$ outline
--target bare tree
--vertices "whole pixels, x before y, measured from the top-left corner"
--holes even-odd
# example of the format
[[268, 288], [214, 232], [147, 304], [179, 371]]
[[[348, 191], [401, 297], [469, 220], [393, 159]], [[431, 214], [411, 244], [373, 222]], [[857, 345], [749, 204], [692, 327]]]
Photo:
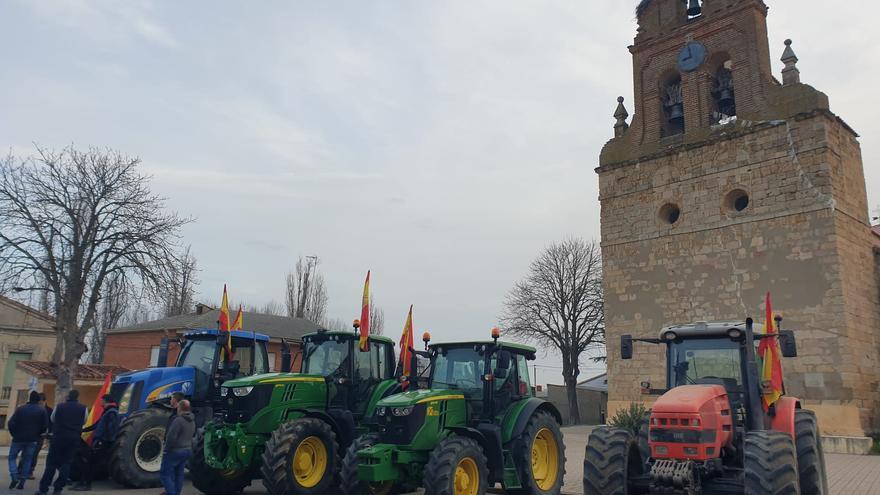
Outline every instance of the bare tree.
[[114, 151], [92, 148], [82, 152], [71, 146], [58, 152], [39, 148], [37, 158], [18, 159], [10, 155], [0, 162], [0, 284], [6, 284], [18, 290], [48, 291], [50, 312], [55, 318], [56, 344], [51, 363], [57, 377], [56, 398], [64, 397], [71, 387], [76, 366], [86, 349], [85, 336], [94, 327], [100, 303], [105, 294], [108, 281], [117, 275], [136, 281], [154, 292], [172, 266], [178, 262], [176, 240], [180, 227], [189, 221], [165, 210], [165, 200], [149, 191], [149, 178], [138, 172], [139, 160]]
[[194, 303], [195, 287], [199, 282], [195, 276], [198, 271], [196, 258], [191, 251], [191, 246], [187, 246], [180, 258], [180, 262], [176, 264], [168, 275], [168, 279], [164, 286], [160, 295], [164, 306], [164, 316], [175, 316], [189, 313], [193, 309]]
[[545, 248], [531, 264], [527, 276], [513, 287], [506, 297], [501, 323], [510, 335], [519, 337], [560, 354], [563, 362], [563, 375], [567, 392], [571, 422], [576, 423], [580, 421], [576, 391], [577, 379], [580, 373], [580, 358], [588, 351], [604, 351], [605, 337], [600, 248], [595, 242], [587, 242], [579, 238], [570, 238]]
[[301, 256], [296, 264], [294, 271], [288, 273], [286, 279], [286, 296], [285, 301], [288, 316], [307, 319], [316, 323], [324, 321], [328, 302], [327, 292], [323, 276], [318, 270], [319, 261], [317, 257], [307, 257], [305, 261]]
[[375, 299], [371, 294], [370, 301], [370, 310], [369, 333], [373, 335], [384, 335], [384, 310], [375, 304]]
[[332, 331], [353, 331], [352, 321], [347, 321], [343, 319], [339, 318], [329, 318], [324, 321], [320, 324], [323, 328]]
[[[246, 321], [246, 317], [249, 312], [254, 313], [281, 316], [287, 316], [286, 309], [284, 305], [274, 300], [272, 300], [261, 306], [255, 305], [243, 304], [245, 316], [245, 323]], [[230, 307], [230, 318], [234, 318], [237, 311], [238, 306], [236, 305]]]
[[88, 331], [86, 342], [87, 349], [86, 362], [94, 364], [103, 363], [107, 333], [109, 329], [117, 328], [127, 315], [131, 289], [128, 282], [120, 272], [115, 272], [108, 279], [104, 289], [104, 294], [99, 304], [93, 328]]

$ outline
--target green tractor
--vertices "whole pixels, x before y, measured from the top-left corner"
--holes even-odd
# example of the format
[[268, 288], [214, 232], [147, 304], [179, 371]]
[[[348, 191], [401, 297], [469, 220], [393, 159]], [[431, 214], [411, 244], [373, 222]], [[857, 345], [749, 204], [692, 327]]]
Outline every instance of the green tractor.
[[359, 351], [357, 333], [320, 331], [303, 337], [302, 373], [270, 373], [223, 382], [221, 395], [223, 399], [215, 409], [215, 416], [197, 436], [194, 454], [189, 466], [194, 487], [209, 495], [230, 495], [239, 493], [255, 479], [260, 477], [270, 494], [316, 495], [327, 492], [337, 485], [341, 456], [356, 437], [366, 431], [365, 423], [373, 417], [377, 403], [381, 398], [400, 391], [400, 383], [395, 377], [394, 343], [390, 338], [370, 336], [370, 351]]
[[482, 495], [499, 481], [509, 494], [551, 495], [560, 493], [565, 471], [565, 456], [560, 413], [550, 402], [534, 397], [526, 361], [535, 359], [535, 348], [498, 341], [499, 333], [493, 330], [492, 341], [449, 343], [426, 346], [426, 351], [413, 351], [414, 360], [419, 356], [430, 360], [427, 388], [420, 388], [414, 372], [408, 379], [410, 390], [382, 399], [375, 408], [379, 426], [377, 432], [359, 437], [349, 448], [344, 458], [341, 476], [341, 490], [347, 495], [390, 495], [408, 492], [419, 486], [425, 487], [425, 495]]

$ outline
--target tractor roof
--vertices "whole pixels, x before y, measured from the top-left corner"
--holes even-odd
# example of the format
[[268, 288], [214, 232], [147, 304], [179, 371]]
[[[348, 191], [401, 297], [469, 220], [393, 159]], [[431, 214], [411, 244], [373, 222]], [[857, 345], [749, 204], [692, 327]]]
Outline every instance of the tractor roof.
[[[261, 341], [265, 342], [269, 340], [268, 336], [250, 331], [241, 331], [236, 330], [231, 331], [233, 338], [243, 338], [253, 340]], [[220, 335], [221, 331], [216, 329], [195, 329], [185, 333], [184, 337], [211, 336], [217, 337], [216, 336]]]
[[730, 329], [737, 329], [743, 332], [745, 331], [745, 323], [740, 321], [720, 321], [718, 322], [697, 322], [690, 324], [685, 324], [669, 326], [661, 329], [659, 335], [662, 340], [668, 332], [672, 332], [681, 337], [696, 337], [727, 336]]
[[[452, 342], [448, 342], [428, 345], [430, 348], [441, 347], [472, 347], [478, 345], [491, 345], [496, 343], [491, 340], [486, 340], [484, 341], [474, 341]], [[536, 353], [536, 349], [532, 347], [518, 343], [499, 341], [498, 344], [501, 348], [515, 352], [531, 354]]]
[[[308, 334], [303, 337], [305, 339], [318, 336], [334, 336], [354, 339], [358, 339], [359, 335], [353, 332], [343, 331], [320, 331]], [[387, 343], [394, 345], [395, 343], [392, 339], [384, 336], [376, 335], [370, 335], [369, 339], [372, 341]]]

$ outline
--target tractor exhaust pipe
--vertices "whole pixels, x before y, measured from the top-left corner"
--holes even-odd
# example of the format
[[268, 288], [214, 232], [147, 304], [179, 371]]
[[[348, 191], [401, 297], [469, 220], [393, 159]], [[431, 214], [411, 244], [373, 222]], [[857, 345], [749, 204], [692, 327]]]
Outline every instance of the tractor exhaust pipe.
[[157, 368], [165, 368], [168, 364], [168, 360], [169, 342], [167, 337], [163, 337], [160, 342], [157, 364]]
[[753, 318], [747, 318], [746, 323], [746, 334], [743, 344], [745, 347], [745, 360], [743, 374], [745, 380], [744, 387], [746, 402], [746, 411], [748, 431], [761, 431], [767, 429], [762, 399], [763, 389], [760, 378], [758, 374], [753, 327]]

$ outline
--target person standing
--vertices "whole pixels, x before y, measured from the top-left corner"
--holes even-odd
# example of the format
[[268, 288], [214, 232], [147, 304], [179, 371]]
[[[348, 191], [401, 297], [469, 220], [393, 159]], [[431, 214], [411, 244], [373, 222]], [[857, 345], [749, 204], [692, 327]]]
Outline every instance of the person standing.
[[[44, 407], [39, 404], [40, 394], [35, 391], [30, 391], [28, 404], [18, 407], [8, 423], [8, 429], [12, 437], [8, 460], [8, 464], [11, 482], [9, 488], [23, 489], [26, 481], [30, 476], [39, 441], [49, 425], [49, 419]], [[19, 454], [21, 454], [20, 465], [19, 462]]]
[[[51, 434], [52, 423], [51, 420], [53, 409], [48, 406], [45, 393], [39, 393], [40, 400], [39, 405], [46, 410], [47, 416], [49, 418], [49, 426], [45, 433], [43, 434], [38, 442], [37, 448], [32, 460], [29, 479], [31, 480], [35, 479], [36, 466], [38, 461], [39, 453], [43, 448], [45, 443]], [[19, 471], [23, 471], [21, 463], [19, 465]]]
[[69, 391], [67, 401], [56, 405], [51, 417], [52, 424], [52, 434], [44, 473], [40, 481], [38, 494], [46, 495], [57, 470], [58, 476], [54, 483], [54, 494], [60, 494], [68, 479], [69, 471], [81, 439], [82, 431], [88, 415], [86, 407], [78, 402], [79, 393], [76, 389]]
[[180, 495], [182, 490], [184, 475], [184, 469], [187, 462], [192, 455], [192, 444], [195, 431], [195, 418], [191, 411], [191, 406], [189, 400], [181, 400], [177, 407], [177, 414], [166, 431], [165, 442], [165, 448], [160, 469], [160, 478], [167, 495]]
[[96, 424], [84, 429], [83, 433], [94, 431], [92, 442], [87, 455], [88, 462], [79, 484], [71, 489], [77, 491], [91, 491], [91, 482], [100, 466], [107, 463], [104, 459], [108, 459], [117, 435], [119, 426], [118, 407], [111, 395], [106, 394], [102, 397], [103, 411], [101, 416]]

